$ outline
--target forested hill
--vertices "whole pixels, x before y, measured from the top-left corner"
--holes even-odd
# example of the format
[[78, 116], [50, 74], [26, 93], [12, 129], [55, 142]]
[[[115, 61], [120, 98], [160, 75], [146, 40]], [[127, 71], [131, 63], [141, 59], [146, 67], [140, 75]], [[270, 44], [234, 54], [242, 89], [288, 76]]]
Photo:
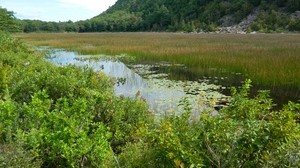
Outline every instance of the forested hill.
[[80, 32], [127, 31], [175, 31], [196, 32], [205, 31], [203, 32], [213, 31], [229, 33], [240, 32], [250, 32], [254, 31], [267, 32], [300, 31], [300, 0], [118, 0], [115, 4], [106, 11], [97, 16], [87, 20], [76, 22], [44, 22], [36, 20], [24, 20], [20, 21], [21, 31], [26, 32], [46, 31], [51, 32]]
[[[247, 31], [265, 31], [300, 30], [300, 12], [296, 12], [300, 10], [300, 0], [212, 0], [118, 0], [115, 5], [114, 5], [105, 12], [85, 22], [91, 24], [91, 30], [96, 28], [96, 31], [138, 31], [136, 30], [148, 31], [216, 31], [218, 26], [227, 27], [237, 25], [242, 22], [241, 28]], [[89, 27], [87, 23], [85, 29]]]

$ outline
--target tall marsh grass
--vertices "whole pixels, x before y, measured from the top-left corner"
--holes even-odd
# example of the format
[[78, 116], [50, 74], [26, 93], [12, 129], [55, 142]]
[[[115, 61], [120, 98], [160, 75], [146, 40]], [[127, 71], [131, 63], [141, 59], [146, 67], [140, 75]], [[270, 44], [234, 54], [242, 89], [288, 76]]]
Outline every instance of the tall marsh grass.
[[253, 79], [254, 83], [264, 86], [286, 86], [300, 88], [300, 34], [255, 34], [241, 35], [225, 34], [221, 35], [209, 34], [194, 34], [172, 33], [86, 33], [84, 34], [72, 33], [45, 34], [39, 33], [36, 34], [17, 34], [16, 37], [24, 39], [29, 43], [36, 46], [49, 46], [77, 51], [84, 54], [110, 54], [110, 55], [126, 53], [133, 56], [136, 56], [138, 61], [166, 61], [184, 64], [189, 67], [195, 73], [199, 73], [208, 68], [216, 68], [225, 69], [229, 71], [247, 74], [249, 78]]

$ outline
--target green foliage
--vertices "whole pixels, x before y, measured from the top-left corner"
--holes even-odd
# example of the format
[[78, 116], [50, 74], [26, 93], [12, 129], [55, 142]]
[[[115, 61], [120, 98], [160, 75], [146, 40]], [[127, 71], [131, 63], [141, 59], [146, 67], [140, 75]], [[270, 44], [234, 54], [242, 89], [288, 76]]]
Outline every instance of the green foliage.
[[273, 104], [268, 92], [262, 91], [254, 98], [249, 98], [250, 81], [248, 81], [239, 92], [234, 88], [229, 107], [223, 109], [213, 116], [211, 114], [211, 110], [202, 110], [199, 117], [195, 117], [188, 111], [180, 116], [173, 116], [162, 119], [155, 128], [141, 129], [142, 135], [140, 143], [128, 145], [122, 154], [120, 154], [120, 163], [126, 167], [226, 167], [297, 167], [300, 163], [299, 144], [300, 128], [297, 119], [299, 116], [299, 104], [290, 103], [280, 111], [272, 111]]
[[290, 10], [292, 12], [300, 10], [300, 1], [296, 0], [288, 0], [287, 2], [287, 6], [288, 10]]
[[291, 31], [300, 31], [300, 19], [291, 19], [288, 26], [290, 26], [287, 28]]
[[80, 27], [80, 31], [84, 32], [89, 31], [89, 32], [98, 31], [135, 31], [139, 29], [140, 29], [141, 20], [140, 16], [136, 15], [134, 15], [125, 11], [118, 11], [114, 13], [107, 13], [103, 14], [103, 17], [99, 18], [93, 18], [90, 20], [84, 21], [83, 28], [81, 25]]
[[[271, 111], [272, 107], [272, 102], [267, 92], [260, 92], [257, 97], [249, 100], [247, 90], [249, 90], [246, 84], [240, 93], [236, 93], [234, 94], [229, 107], [221, 111], [218, 117], [218, 125], [214, 125], [208, 133], [207, 140], [211, 149], [210, 154], [214, 158], [214, 163], [219, 166], [224, 165], [231, 165], [235, 167], [245, 166], [250, 167], [257, 166], [262, 167], [268, 165], [277, 166], [282, 165], [271, 157], [277, 155], [282, 145], [287, 144], [289, 140], [297, 140], [299, 133], [299, 126], [295, 121], [295, 113], [287, 110]], [[288, 165], [295, 163], [289, 163], [286, 157], [285, 163]], [[223, 135], [219, 133], [221, 130], [225, 132]], [[217, 141], [223, 141], [221, 143]]]
[[[20, 42], [20, 40], [12, 38], [9, 34], [5, 33], [0, 31], [0, 50], [1, 54], [0, 56], [3, 57], [2, 54], [5, 54], [5, 52], [15, 52], [13, 53], [22, 52], [29, 52], [27, 48]], [[0, 58], [3, 59], [5, 58]]]
[[[268, 92], [262, 91], [253, 99], [249, 99], [250, 80], [243, 87], [240, 92], [233, 91], [232, 100], [231, 98], [230, 106], [221, 110], [217, 116], [208, 119], [207, 130], [204, 134], [205, 138], [204, 142], [205, 146], [206, 154], [209, 158], [209, 162], [213, 163], [217, 167], [226, 167], [230, 166], [235, 167], [266, 167], [264, 166], [276, 167], [280, 165], [284, 165], [289, 166], [295, 164], [296, 166], [300, 162], [289, 162], [289, 158], [284, 158], [285, 154], [279, 155], [282, 145], [286, 145], [295, 140], [294, 145], [297, 145], [299, 136], [299, 123], [296, 123], [295, 117], [296, 111], [283, 109], [279, 111], [272, 111], [273, 104], [269, 96]], [[272, 157], [276, 155], [281, 158], [280, 162]], [[283, 149], [286, 153], [289, 149]], [[294, 156], [299, 159], [299, 155]]]
[[19, 25], [17, 21], [14, 16], [14, 13], [10, 11], [6, 10], [8, 9], [2, 8], [0, 5], [0, 31], [9, 32], [16, 32], [20, 31], [19, 29]]
[[289, 23], [291, 22], [288, 16], [282, 15], [277, 11], [273, 10], [269, 12], [261, 12], [257, 19], [250, 27], [250, 29], [254, 31], [267, 32], [280, 32], [286, 29], [289, 25], [291, 26], [290, 30], [297, 30], [297, 24], [293, 23]]
[[0, 98], [3, 98], [8, 87], [9, 82], [10, 84], [9, 74], [11, 69], [12, 68], [6, 65], [3, 65], [2, 61], [0, 64], [0, 82], [1, 80], [0, 87]]
[[[29, 164], [30, 161], [39, 160], [43, 167], [108, 167], [113, 157], [113, 151], [118, 153], [127, 142], [136, 142], [135, 135], [137, 128], [141, 127], [152, 120], [151, 114], [149, 115], [146, 104], [139, 100], [131, 100], [127, 98], [118, 98], [113, 95], [113, 81], [101, 73], [97, 73], [87, 68], [79, 68], [72, 66], [62, 67], [58, 67], [46, 62], [38, 53], [32, 52], [27, 49], [14, 51], [14, 48], [8, 47], [1, 55], [0, 60], [2, 79], [0, 83], [1, 88], [0, 111], [0, 146], [5, 147], [15, 143], [19, 143], [23, 145], [5, 151], [2, 159], [5, 164], [9, 165], [11, 162], [8, 157], [12, 155], [11, 151], [16, 151], [15, 157], [20, 157], [20, 161]], [[2, 40], [1, 42], [8, 46], [14, 45], [8, 40]], [[22, 159], [28, 152], [28, 157]], [[17, 45], [23, 45], [21, 42]], [[10, 38], [8, 34], [6, 38]]]
[[0, 153], [1, 151], [0, 158], [0, 167], [4, 167], [15, 168], [19, 167], [26, 168], [37, 168], [41, 167], [41, 160], [37, 160], [34, 156], [32, 151], [28, 150], [24, 150], [20, 144], [14, 144], [0, 144]]
[[[183, 1], [177, 0], [173, 1], [167, 0], [120, 0], [105, 12], [88, 21], [82, 22], [87, 25], [80, 30], [84, 32], [89, 31], [168, 31], [183, 31], [190, 32], [199, 30], [210, 31], [217, 31], [214, 27], [218, 26], [222, 23], [221, 20], [224, 16], [232, 16], [235, 25], [245, 18], [255, 9], [260, 9], [263, 11], [271, 11], [260, 17], [257, 22], [258, 25], [251, 27], [256, 31], [263, 31], [267, 32], [272, 31], [278, 31], [287, 30], [289, 16], [278, 16], [281, 15], [272, 11], [273, 10], [277, 11], [280, 8], [287, 8], [291, 12], [299, 10], [299, 1], [295, 0], [278, 0], [274, 1], [254, 0], [230, 0], [226, 1], [216, 0], [189, 0]], [[107, 26], [101, 26], [101, 29], [95, 28], [95, 25], [104, 25], [103, 23], [98, 23], [93, 20], [106, 20], [105, 24]], [[133, 19], [128, 20], [126, 17], [130, 13], [131, 18], [138, 18], [138, 25], [134, 23], [131, 23]], [[123, 26], [129, 24], [134, 25], [135, 28]], [[123, 16], [116, 17], [120, 12], [124, 13]], [[123, 22], [118, 20], [123, 18]], [[118, 27], [122, 25], [122, 29]]]
[[[55, 101], [62, 97], [71, 98], [76, 98], [82, 96], [89, 96], [88, 92], [95, 89], [104, 90], [108, 89], [109, 84], [110, 85], [111, 81], [102, 74], [98, 74], [94, 73], [91, 69], [82, 69], [70, 66], [64, 67], [55, 67], [51, 65], [45, 63], [35, 64], [38, 60], [29, 60], [26, 63], [25, 68], [22, 66], [15, 69], [14, 73], [12, 73], [11, 93], [13, 99], [19, 102], [29, 102], [34, 92], [41, 90], [46, 90], [50, 97]], [[85, 88], [89, 88], [88, 90]]]
[[35, 151], [44, 162], [43, 165], [47, 167], [61, 166], [66, 167], [70, 166], [73, 167], [81, 167], [90, 166], [95, 167], [107, 164], [110, 160], [112, 153], [108, 140], [109, 136], [105, 126], [100, 122], [94, 123], [90, 107], [88, 104], [88, 100], [81, 98], [77, 99], [73, 104], [69, 103], [67, 99], [63, 98], [56, 103], [54, 108], [50, 111], [51, 105], [51, 101], [45, 91], [36, 93], [29, 104], [24, 104], [23, 109], [21, 113], [24, 119], [20, 128], [24, 128], [25, 132], [21, 140], [25, 141], [27, 146]]
[[72, 166], [79, 166], [83, 167], [87, 165], [96, 166], [107, 164], [110, 160], [112, 152], [107, 139], [109, 134], [108, 133], [105, 126], [100, 122], [94, 122], [94, 117], [91, 113], [86, 99], [79, 99], [72, 104], [69, 104], [66, 99], [60, 99], [56, 104], [54, 108], [51, 107], [52, 102], [44, 90], [35, 94], [29, 104], [24, 104], [17, 110], [16, 106], [10, 100], [2, 101], [0, 105], [1, 115], [1, 119], [0, 117], [2, 132], [1, 137], [5, 138], [5, 143], [10, 143], [14, 140], [17, 142], [22, 142], [26, 148], [33, 152], [36, 156], [36, 159], [43, 160], [43, 166], [48, 167], [61, 166], [65, 167]]
[[278, 0], [274, 1], [266, 0], [228, 0], [226, 1], [216, 0], [138, 0], [118, 0], [115, 4], [106, 11], [88, 20], [80, 21], [74, 23], [70, 21], [66, 22], [45, 22], [37, 20], [25, 20], [19, 21], [23, 32], [105, 32], [148, 31], [182, 31], [186, 32], [203, 31], [216, 31], [216, 27], [222, 24], [222, 20], [225, 17], [232, 17], [232, 20], [230, 24], [237, 24], [249, 15], [254, 10], [259, 9], [263, 12], [257, 21], [253, 24], [249, 30], [268, 32], [273, 31], [294, 30], [296, 26], [290, 25], [294, 28], [289, 29], [287, 28], [290, 17], [286, 16], [279, 16], [279, 13], [274, 13], [272, 10], [286, 9], [287, 13], [291, 13], [300, 10], [300, 2], [297, 0]]

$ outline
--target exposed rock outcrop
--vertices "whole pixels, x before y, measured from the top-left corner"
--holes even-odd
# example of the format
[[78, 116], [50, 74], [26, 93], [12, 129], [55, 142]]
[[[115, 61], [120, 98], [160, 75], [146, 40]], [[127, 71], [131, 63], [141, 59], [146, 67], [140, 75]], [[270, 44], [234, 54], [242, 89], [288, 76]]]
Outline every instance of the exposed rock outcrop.
[[290, 15], [291, 18], [296, 19], [300, 19], [300, 11], [296, 11]]
[[221, 20], [220, 18], [221, 26], [222, 27], [218, 27], [218, 30], [214, 33], [223, 33], [240, 34], [246, 34], [247, 30], [247, 29], [256, 19], [259, 13], [259, 9], [257, 8], [256, 8], [244, 19], [239, 23], [238, 24], [234, 24], [234, 20], [232, 16], [230, 15], [224, 16]]

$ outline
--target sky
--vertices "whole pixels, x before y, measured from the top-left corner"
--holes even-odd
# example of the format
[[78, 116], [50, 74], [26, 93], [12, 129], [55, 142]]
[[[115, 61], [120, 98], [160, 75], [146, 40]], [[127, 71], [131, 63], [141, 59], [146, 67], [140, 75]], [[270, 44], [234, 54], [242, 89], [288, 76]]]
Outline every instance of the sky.
[[15, 16], [19, 19], [25, 19], [49, 21], [69, 21], [67, 20], [76, 21], [88, 19], [98, 15], [103, 12], [115, 3], [118, 0], [0, 0], [0, 7], [8, 9], [6, 10], [15, 12]]

